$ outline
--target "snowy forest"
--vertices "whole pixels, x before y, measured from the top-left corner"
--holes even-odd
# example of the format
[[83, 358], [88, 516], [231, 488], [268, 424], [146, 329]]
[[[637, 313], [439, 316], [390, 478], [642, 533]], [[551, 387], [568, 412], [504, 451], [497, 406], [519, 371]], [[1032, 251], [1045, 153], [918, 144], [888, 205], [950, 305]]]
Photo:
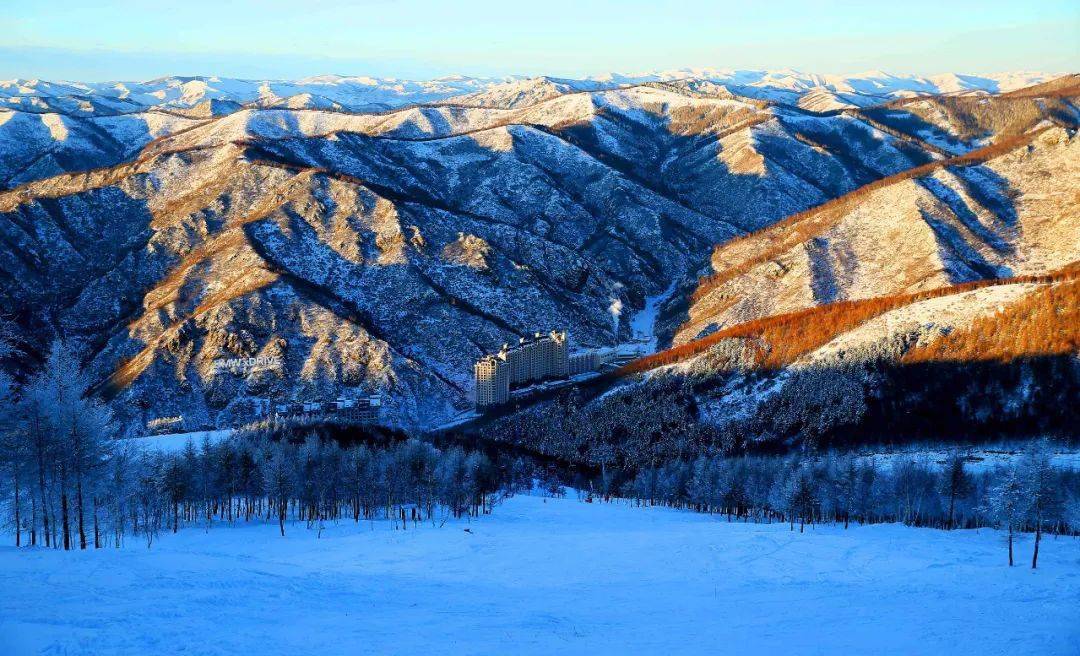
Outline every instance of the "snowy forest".
[[806, 526], [821, 523], [848, 525], [897, 522], [912, 526], [945, 529], [994, 527], [1006, 531], [1009, 563], [1014, 564], [1013, 536], [1018, 530], [1035, 534], [1031, 565], [1037, 567], [1039, 544], [1044, 533], [1075, 536], [1080, 530], [1080, 471], [1054, 467], [1050, 459], [1051, 443], [1041, 440], [1010, 465], [972, 472], [960, 450], [954, 450], [943, 467], [911, 455], [885, 466], [853, 455], [830, 453], [823, 457], [792, 455], [788, 456], [700, 457], [691, 461], [677, 460], [632, 472], [605, 468], [593, 482], [600, 498], [624, 497], [645, 505], [662, 505], [724, 515], [728, 521], [787, 522], [792, 530], [805, 531]]
[[481, 429], [486, 440], [524, 445], [546, 455], [589, 466], [617, 464], [631, 468], [648, 467], [672, 459], [692, 459], [699, 455], [782, 454], [791, 449], [850, 449], [892, 441], [976, 443], [1011, 437], [1024, 441], [1035, 435], [1049, 435], [1071, 443], [1076, 441], [1075, 408], [1080, 396], [1080, 383], [1073, 357], [1019, 358], [1004, 362], [923, 363], [895, 365], [900, 344], [873, 345], [851, 363], [786, 370], [755, 370], [747, 355], [754, 352], [739, 340], [727, 339], [714, 345], [696, 361], [668, 370], [654, 370], [644, 377], [616, 387], [571, 390], [498, 418]]
[[[898, 523], [943, 529], [993, 527], [1007, 531], [1011, 565], [1013, 532], [1035, 533], [1034, 567], [1042, 534], [1076, 534], [1080, 527], [1080, 472], [1052, 467], [1050, 441], [1037, 442], [1010, 465], [973, 472], [957, 448], [942, 467], [911, 456], [885, 466], [847, 453], [805, 451], [786, 455], [694, 455], [691, 450], [636, 466], [601, 457], [594, 466], [576, 467], [557, 459], [539, 460], [516, 453], [502, 457], [403, 437], [370, 444], [343, 443], [324, 431], [267, 426], [241, 431], [221, 443], [190, 443], [177, 453], [149, 451], [120, 438], [109, 410], [92, 396], [90, 383], [72, 349], [57, 341], [38, 370], [19, 386], [9, 377], [0, 378], [0, 447], [6, 527], [16, 545], [76, 549], [119, 547], [128, 537], [145, 540], [148, 548], [162, 531], [240, 521], [276, 522], [282, 536], [294, 521], [320, 532], [327, 522], [382, 519], [403, 530], [423, 523], [439, 526], [451, 517], [487, 514], [499, 500], [540, 483], [551, 494], [562, 494], [564, 484], [583, 490], [590, 501], [623, 498], [647, 505], [662, 505], [727, 516], [728, 520], [789, 523], [792, 530], [818, 523]], [[565, 424], [552, 424], [572, 439], [582, 437]], [[623, 448], [635, 448], [632, 440], [623, 439]], [[663, 423], [662, 406], [653, 413]]]
[[58, 341], [39, 370], [19, 387], [7, 376], [0, 378], [0, 461], [6, 524], [17, 546], [41, 545], [61, 549], [120, 547], [127, 536], [144, 539], [149, 547], [160, 532], [190, 526], [208, 527], [219, 521], [276, 521], [283, 537], [288, 523], [298, 521], [319, 532], [327, 521], [384, 518], [403, 530], [420, 522], [443, 523], [447, 518], [488, 513], [499, 495], [514, 489], [506, 475], [514, 469], [498, 470], [484, 454], [455, 447], [442, 450], [422, 441], [404, 440], [380, 446], [354, 445], [344, 447], [334, 440], [314, 434], [277, 439], [273, 429], [241, 432], [221, 443], [190, 443], [179, 453], [161, 453], [132, 445], [130, 440], [117, 439], [117, 429], [109, 410], [90, 394], [90, 384], [73, 352]]

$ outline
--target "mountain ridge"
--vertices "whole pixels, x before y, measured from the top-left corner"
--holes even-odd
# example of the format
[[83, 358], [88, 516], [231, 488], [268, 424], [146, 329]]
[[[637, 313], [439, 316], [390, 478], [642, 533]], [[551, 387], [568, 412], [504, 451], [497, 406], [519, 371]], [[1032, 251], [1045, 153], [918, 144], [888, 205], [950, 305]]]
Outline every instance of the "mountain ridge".
[[546, 76], [508, 76], [497, 78], [449, 76], [427, 80], [338, 76], [314, 76], [298, 80], [265, 80], [203, 76], [169, 76], [143, 82], [119, 81], [92, 83], [14, 79], [0, 81], [0, 98], [5, 98], [8, 105], [25, 105], [26, 110], [45, 109], [47, 98], [73, 98], [77, 109], [85, 114], [91, 112], [93, 99], [148, 108], [157, 106], [189, 108], [208, 100], [230, 101], [242, 105], [262, 100], [281, 101], [304, 93], [322, 97], [350, 111], [389, 109], [402, 105], [431, 103], [458, 97], [477, 97], [501, 85], [548, 85], [595, 90], [648, 83], [695, 79], [756, 88], [805, 92], [816, 88], [832, 92], [892, 96], [899, 94], [933, 94], [967, 91], [1005, 92], [1049, 80], [1062, 74], [1034, 73], [1003, 73], [980, 76], [949, 74], [926, 77], [909, 74], [896, 75], [873, 71], [863, 75], [827, 75], [805, 74], [795, 71], [734, 71], [718, 69], [684, 69], [632, 75], [609, 74], [578, 79]]
[[[1070, 123], [1076, 111], [1068, 84], [1028, 97], [981, 96], [968, 101], [929, 95], [870, 114], [868, 108], [814, 110], [741, 96], [708, 84], [651, 82], [617, 88], [570, 90], [509, 109], [431, 104], [370, 113], [251, 106], [206, 119], [178, 119], [150, 140], [141, 132], [113, 132], [112, 141], [79, 137], [99, 117], [65, 118], [35, 151], [20, 151], [38, 163], [14, 172], [15, 140], [3, 141], [6, 128], [31, 125], [25, 113], [0, 125], [0, 175], [11, 187], [0, 196], [0, 297], [31, 334], [62, 332], [86, 344], [96, 380], [110, 381], [115, 406], [132, 426], [179, 415], [192, 428], [235, 424], [254, 417], [259, 398], [314, 398], [380, 392], [387, 398], [387, 423], [413, 429], [431, 425], [467, 407], [472, 359], [537, 328], [566, 327], [580, 346], [607, 346], [629, 338], [629, 311], [613, 318], [608, 307], [642, 308], [646, 297], [681, 288], [663, 312], [662, 333], [676, 334], [677, 304], [690, 296], [689, 284], [708, 266], [711, 248], [880, 179], [1045, 127]], [[233, 379], [213, 375], [214, 358], [276, 356], [284, 369]]]

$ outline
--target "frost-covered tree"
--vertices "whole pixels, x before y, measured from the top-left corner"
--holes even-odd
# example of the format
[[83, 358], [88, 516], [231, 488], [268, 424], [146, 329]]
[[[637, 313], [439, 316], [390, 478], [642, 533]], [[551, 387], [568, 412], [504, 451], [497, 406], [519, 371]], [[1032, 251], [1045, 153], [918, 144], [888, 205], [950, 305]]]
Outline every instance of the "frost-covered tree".
[[816, 444], [820, 438], [841, 427], [857, 423], [867, 410], [863, 372], [856, 368], [838, 367], [834, 368], [811, 368], [794, 371], [775, 395], [770, 396], [756, 414], [763, 427], [782, 435], [801, 433], [809, 444]]
[[[305, 521], [318, 532], [350, 510], [357, 522], [360, 514], [373, 519], [379, 514], [401, 529], [433, 517], [440, 506], [456, 516], [488, 513], [500, 494], [512, 492], [534, 475], [517, 458], [508, 466], [497, 466], [485, 455], [455, 447], [444, 451], [419, 440], [404, 440], [385, 446], [346, 447], [317, 433], [308, 434], [298, 448], [289, 441], [292, 434], [272, 436], [269, 431], [245, 432], [215, 444], [204, 438], [201, 447], [189, 442], [179, 453], [149, 453], [122, 440], [114, 442], [95, 466], [80, 465], [78, 455], [87, 443], [71, 444], [68, 433], [55, 430], [57, 425], [79, 433], [86, 424], [57, 422], [55, 406], [42, 400], [65, 393], [43, 376], [33, 382], [33, 397], [25, 404], [32, 418], [40, 419], [39, 442], [21, 437], [18, 444], [26, 447], [19, 478], [20, 499], [33, 501], [30, 522], [20, 515], [14, 525], [44, 531], [53, 546], [72, 546], [72, 530], [81, 530], [79, 485], [91, 499], [94, 547], [100, 547], [111, 538], [118, 548], [126, 535], [139, 535], [150, 548], [164, 527], [176, 532], [185, 526], [203, 523], [208, 531], [214, 520], [241, 521], [276, 518], [283, 536], [288, 518]], [[40, 504], [37, 486], [39, 472], [44, 472], [43, 495]], [[1, 487], [6, 484], [10, 461], [5, 459]], [[33, 481], [33, 491], [22, 486]], [[19, 418], [19, 427], [30, 424]]]
[[[819, 456], [803, 454], [779, 457], [771, 456], [700, 456], [693, 461], [677, 461], [615, 474], [623, 477], [622, 494], [641, 503], [662, 504], [708, 512], [723, 512], [747, 520], [788, 522], [792, 530], [797, 521], [805, 531], [805, 525], [817, 522], [898, 522], [945, 529], [957, 525], [979, 526], [996, 525], [1008, 530], [1011, 535], [1020, 530], [1035, 530], [1035, 517], [1029, 513], [1029, 498], [1036, 488], [1043, 490], [1042, 531], [1080, 534], [1080, 516], [1075, 515], [1071, 499], [1080, 499], [1080, 473], [1019, 463], [1013, 468], [964, 475], [955, 493], [947, 482], [956, 473], [948, 466], [943, 470], [927, 459], [899, 458], [887, 467], [880, 467], [871, 459], [859, 459], [852, 454]], [[980, 508], [959, 503], [961, 498], [985, 499]], [[1027, 472], [1045, 472], [1041, 479]], [[1033, 488], [1027, 481], [1043, 480]], [[950, 499], [957, 500], [950, 512]]]
[[449, 508], [454, 517], [460, 517], [463, 511], [465, 503], [466, 458], [464, 451], [457, 447], [453, 447], [445, 453], [436, 470], [436, 478], [439, 497], [443, 504]]
[[284, 537], [289, 500], [294, 496], [296, 481], [296, 457], [295, 450], [279, 442], [272, 442], [265, 447], [263, 454], [261, 472], [263, 489], [278, 520], [280, 535]]
[[12, 378], [4, 371], [0, 369], [0, 466], [3, 477], [0, 481], [0, 496], [4, 493], [6, 487], [10, 491], [13, 517], [12, 517], [15, 545], [20, 547], [22, 542], [23, 508], [28, 479], [30, 460], [30, 452], [20, 424], [15, 384]]
[[1027, 500], [1024, 483], [1019, 472], [1016, 467], [1007, 467], [1001, 480], [991, 488], [988, 500], [990, 513], [1007, 529], [1008, 559], [1010, 568], [1014, 563], [1014, 531], [1023, 518], [1027, 507]]
[[940, 485], [942, 493], [948, 498], [948, 519], [946, 528], [950, 530], [954, 527], [956, 501], [967, 497], [972, 492], [972, 483], [966, 469], [963, 455], [958, 451], [954, 451], [950, 456], [942, 472]]
[[135, 516], [135, 486], [134, 481], [142, 462], [133, 447], [120, 446], [115, 449], [99, 484], [102, 504], [95, 504], [95, 523], [100, 508], [106, 521], [108, 522], [114, 546], [119, 548], [128, 529], [128, 518]]
[[151, 547], [161, 528], [167, 503], [161, 494], [159, 482], [162, 477], [162, 471], [170, 459], [166, 456], [160, 456], [156, 454], [143, 454], [137, 460], [137, 475], [135, 479], [134, 494], [135, 506], [133, 531], [141, 534], [146, 541], [147, 549]]
[[844, 529], [848, 528], [851, 515], [856, 509], [859, 486], [859, 469], [854, 457], [849, 454], [836, 464], [833, 488], [834, 498], [834, 510], [843, 517]]
[[926, 463], [912, 458], [902, 458], [894, 464], [892, 473], [893, 485], [893, 493], [899, 518], [905, 523], [915, 525], [923, 525], [926, 520], [937, 513], [940, 504], [936, 489], [934, 473]]
[[805, 463], [794, 473], [790, 481], [788, 504], [793, 517], [797, 516], [800, 523], [800, 533], [804, 532], [805, 523], [813, 523], [815, 510], [819, 502], [814, 477], [814, 472], [812, 467]]
[[1064, 500], [1061, 488], [1058, 483], [1058, 474], [1051, 465], [1049, 444], [1042, 442], [1025, 455], [1020, 469], [1026, 494], [1028, 519], [1034, 527], [1035, 533], [1032, 561], [1032, 570], [1037, 567], [1040, 543], [1045, 525], [1056, 521], [1061, 515], [1064, 508]]
[[[58, 546], [58, 530], [65, 550], [74, 547], [73, 530], [77, 533], [80, 548], [87, 548], [86, 515], [86, 501], [89, 482], [95, 479], [95, 472], [106, 460], [112, 435], [112, 416], [107, 407], [90, 394], [91, 380], [82, 367], [75, 349], [65, 342], [57, 340], [52, 345], [42, 366], [27, 382], [22, 391], [20, 415], [27, 450], [36, 464], [42, 526], [46, 545]], [[55, 515], [59, 504], [59, 526]]]
[[691, 468], [691, 476], [687, 490], [688, 499], [699, 510], [710, 511], [718, 505], [718, 496], [717, 492], [719, 488], [718, 473], [715, 459], [700, 456], [694, 462]]
[[1076, 527], [1080, 527], [1080, 486], [1077, 487], [1071, 491], [1063, 505], [1063, 519], [1066, 526]]
[[163, 464], [160, 470], [160, 478], [159, 483], [162, 495], [166, 499], [171, 511], [171, 526], [173, 534], [179, 531], [180, 506], [188, 499], [191, 477], [186, 468], [185, 458], [169, 458]]

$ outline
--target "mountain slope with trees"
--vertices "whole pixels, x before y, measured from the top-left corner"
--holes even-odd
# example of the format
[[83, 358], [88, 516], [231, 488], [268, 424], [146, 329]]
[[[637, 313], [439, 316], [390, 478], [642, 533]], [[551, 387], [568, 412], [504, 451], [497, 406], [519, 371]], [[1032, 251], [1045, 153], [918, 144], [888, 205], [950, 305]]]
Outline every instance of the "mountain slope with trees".
[[[384, 422], [411, 429], [437, 424], [470, 405], [471, 363], [481, 354], [539, 329], [568, 328], [578, 346], [608, 346], [630, 337], [630, 311], [674, 285], [661, 332], [681, 343], [711, 330], [826, 302], [911, 292], [963, 281], [1049, 271], [1075, 259], [1070, 190], [1075, 172], [1071, 86], [1062, 83], [1018, 98], [982, 94], [986, 117], [1018, 115], [1018, 120], [969, 121], [910, 111], [888, 94], [887, 117], [867, 109], [814, 112], [783, 100], [739, 92], [755, 82], [724, 86], [707, 80], [662, 79], [598, 84], [542, 83], [545, 92], [524, 102], [499, 101], [500, 88], [484, 107], [447, 103], [365, 113], [256, 104], [195, 118], [156, 106], [120, 118], [162, 117], [157, 130], [100, 131], [101, 115], [33, 114], [54, 140], [31, 140], [0, 172], [10, 189], [0, 194], [0, 299], [27, 338], [19, 368], [29, 369], [58, 335], [79, 347], [95, 385], [130, 431], [176, 416], [186, 429], [236, 425], [257, 417], [268, 400], [315, 400], [380, 393], [387, 399]], [[702, 284], [684, 322], [682, 313], [715, 245], [712, 265], [720, 273], [737, 257], [753, 262], [776, 235], [853, 198], [859, 201], [833, 232], [799, 242], [727, 286]], [[281, 367], [240, 376], [216, 374], [215, 360], [253, 355], [277, 359]], [[910, 246], [885, 267], [878, 244], [895, 238]], [[0, 130], [27, 129], [29, 112], [15, 111]], [[864, 208], [859, 189], [882, 184]], [[986, 138], [995, 157], [980, 156]], [[612, 321], [611, 306], [628, 308]], [[877, 207], [897, 215], [880, 220]]]

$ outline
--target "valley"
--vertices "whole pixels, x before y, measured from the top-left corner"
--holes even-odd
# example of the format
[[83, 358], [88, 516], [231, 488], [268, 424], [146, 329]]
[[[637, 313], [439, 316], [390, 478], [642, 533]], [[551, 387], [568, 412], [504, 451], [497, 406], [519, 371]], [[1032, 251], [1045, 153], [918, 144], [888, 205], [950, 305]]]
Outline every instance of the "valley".
[[291, 2], [186, 0], [182, 3], [6, 1], [0, 21], [0, 485], [0, 656], [257, 655], [841, 654], [1059, 656], [1080, 646], [1080, 98], [1080, 19], [1075, 2], [1023, 3], [636, 2]]
[[[0, 298], [27, 335], [59, 331], [85, 345], [94, 377], [134, 431], [161, 417], [184, 416], [183, 431], [236, 426], [255, 417], [261, 398], [318, 399], [377, 393], [386, 397], [389, 424], [412, 430], [441, 424], [471, 406], [471, 364], [479, 355], [540, 327], [566, 326], [580, 347], [612, 347], [642, 330], [628, 318], [651, 302], [657, 346], [680, 345], [715, 330], [831, 303], [912, 293], [973, 281], [1050, 273], [1076, 260], [1075, 78], [1063, 78], [1018, 93], [987, 80], [982, 88], [890, 77], [874, 95], [862, 80], [715, 76], [571, 82], [541, 78], [503, 82], [434, 82], [444, 97], [414, 96], [402, 107], [294, 102], [253, 102], [246, 86], [212, 80], [179, 82], [168, 109], [132, 91], [122, 113], [106, 94], [100, 104], [66, 106], [72, 89], [9, 84], [0, 137], [12, 143], [0, 173], [9, 190], [0, 193]], [[240, 357], [280, 358], [282, 371], [238, 377], [214, 375], [215, 360]], [[108, 127], [153, 116], [156, 127], [145, 131]], [[608, 311], [614, 302], [627, 309], [615, 324]], [[819, 107], [829, 93], [840, 106]], [[218, 108], [196, 117], [204, 101]]]

